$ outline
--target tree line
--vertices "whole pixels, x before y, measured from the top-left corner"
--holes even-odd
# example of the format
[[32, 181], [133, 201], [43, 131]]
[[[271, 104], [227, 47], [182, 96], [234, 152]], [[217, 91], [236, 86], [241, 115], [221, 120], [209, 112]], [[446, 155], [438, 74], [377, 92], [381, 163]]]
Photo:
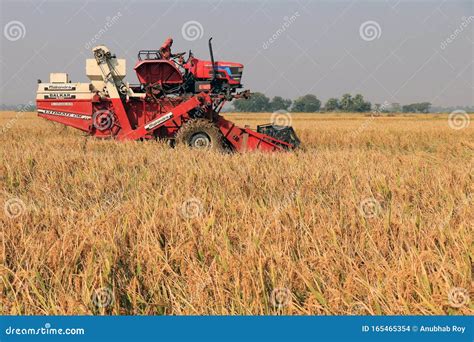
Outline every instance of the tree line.
[[309, 94], [299, 97], [294, 100], [284, 98], [280, 96], [276, 96], [271, 99], [261, 92], [252, 93], [250, 99], [239, 99], [233, 102], [235, 112], [273, 112], [278, 110], [282, 110], [294, 112], [335, 112], [339, 111], [344, 112], [368, 112], [372, 111], [381, 112], [397, 112], [426, 113], [430, 111], [431, 103], [427, 102], [409, 104], [401, 106], [397, 103], [391, 104], [377, 104], [373, 105], [364, 99], [363, 95], [357, 94], [354, 96], [350, 94], [344, 94], [339, 98], [329, 98], [323, 106], [321, 101], [314, 94]]
[[[309, 94], [298, 98], [294, 101], [277, 96], [270, 99], [263, 94], [258, 92], [252, 94], [251, 98], [247, 100], [242, 99], [234, 101], [234, 111], [243, 112], [273, 112], [278, 110], [282, 110], [296, 112], [361, 112], [394, 113], [448, 113], [457, 110], [463, 110], [469, 113], [474, 112], [474, 106], [458, 106], [446, 107], [434, 106], [428, 102], [415, 103], [404, 105], [398, 103], [372, 104], [364, 99], [362, 95], [358, 94], [353, 97], [349, 94], [344, 94], [340, 99], [336, 98], [329, 98], [323, 106], [320, 100], [314, 95]], [[0, 104], [0, 111], [24, 111], [27, 107], [29, 112], [37, 110], [34, 104], [22, 104], [14, 105]]]

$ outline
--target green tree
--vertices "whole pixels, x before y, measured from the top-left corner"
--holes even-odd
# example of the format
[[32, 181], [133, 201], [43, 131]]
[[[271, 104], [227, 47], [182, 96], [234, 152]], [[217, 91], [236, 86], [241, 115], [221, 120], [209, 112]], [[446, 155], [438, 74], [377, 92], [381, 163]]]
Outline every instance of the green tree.
[[426, 113], [430, 112], [431, 103], [427, 102], [417, 103], [417, 111], [421, 113]]
[[236, 111], [241, 112], [266, 112], [271, 111], [270, 103], [270, 99], [263, 94], [258, 92], [254, 92], [256, 93], [252, 93], [249, 99], [239, 99], [234, 101], [234, 107]]
[[402, 111], [406, 113], [412, 112], [417, 113], [427, 113], [430, 111], [431, 103], [427, 102], [424, 102], [420, 103], [416, 103], [405, 105], [402, 106]]
[[290, 107], [292, 103], [293, 102], [289, 99], [285, 99], [279, 96], [275, 96], [270, 102], [270, 106], [272, 111], [282, 110], [286, 110], [287, 111]]
[[336, 98], [329, 98], [325, 105], [325, 110], [328, 111], [336, 111], [340, 109], [340, 107], [339, 100]]
[[357, 94], [352, 100], [352, 107], [350, 111], [357, 112], [367, 112], [371, 110], [371, 103], [367, 101], [366, 102], [361, 94]]
[[321, 106], [321, 102], [316, 96], [311, 94], [308, 94], [301, 97], [300, 97], [293, 102], [292, 111], [297, 112], [318, 112]]
[[346, 93], [346, 94], [343, 95], [339, 103], [340, 103], [340, 109], [344, 111], [348, 112], [352, 111], [353, 105], [353, 100], [351, 95]]

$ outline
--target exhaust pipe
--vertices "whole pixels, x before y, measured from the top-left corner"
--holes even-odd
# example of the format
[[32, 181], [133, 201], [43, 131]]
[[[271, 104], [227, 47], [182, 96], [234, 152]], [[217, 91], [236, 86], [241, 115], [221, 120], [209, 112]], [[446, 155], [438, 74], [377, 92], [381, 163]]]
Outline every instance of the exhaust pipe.
[[213, 71], [213, 77], [211, 83], [212, 86], [214, 86], [215, 81], [217, 77], [217, 67], [214, 60], [213, 50], [212, 46], [212, 42], [211, 42], [213, 38], [211, 37], [209, 40], [208, 44], [209, 46], [209, 51], [212, 65]]

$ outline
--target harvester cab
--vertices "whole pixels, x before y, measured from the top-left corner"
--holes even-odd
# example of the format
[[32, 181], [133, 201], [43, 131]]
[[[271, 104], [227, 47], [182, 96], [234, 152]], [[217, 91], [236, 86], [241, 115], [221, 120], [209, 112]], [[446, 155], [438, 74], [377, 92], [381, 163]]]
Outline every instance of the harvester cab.
[[231, 100], [237, 89], [242, 88], [241, 80], [244, 66], [239, 63], [223, 61], [214, 61], [214, 57], [212, 45], [210, 37], [209, 42], [209, 48], [210, 60], [202, 60], [195, 57], [190, 50], [187, 60], [183, 61], [185, 53], [172, 54], [170, 58], [163, 58], [161, 50], [140, 50], [138, 54], [138, 61], [134, 69], [142, 86], [166, 91], [196, 94], [202, 91], [225, 94]]
[[256, 132], [247, 127], [241, 128], [221, 116], [220, 112], [226, 102], [238, 98], [248, 98], [249, 91], [237, 92], [242, 86], [243, 65], [235, 62], [215, 61], [210, 38], [209, 43], [210, 61], [198, 59], [190, 52], [185, 62], [183, 53], [173, 55], [170, 51], [165, 58], [160, 50], [141, 50], [138, 54], [138, 60], [134, 68], [140, 84], [131, 85], [125, 81], [126, 60], [117, 58], [106, 46], [93, 47], [93, 58], [86, 60], [86, 72], [90, 83], [71, 83], [65, 73], [50, 74], [50, 83], [39, 83], [37, 94], [37, 110], [40, 117], [74, 127], [96, 137], [108, 137], [122, 140], [165, 139], [174, 144], [180, 144], [192, 147], [219, 150], [249, 151], [254, 150], [271, 151], [292, 150], [300, 144], [292, 128], [268, 125], [260, 126]]

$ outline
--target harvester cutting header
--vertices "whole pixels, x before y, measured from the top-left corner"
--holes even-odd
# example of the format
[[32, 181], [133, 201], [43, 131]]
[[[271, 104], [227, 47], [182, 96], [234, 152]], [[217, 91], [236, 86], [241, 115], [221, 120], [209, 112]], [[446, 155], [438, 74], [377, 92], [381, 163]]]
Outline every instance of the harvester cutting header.
[[93, 136], [101, 138], [111, 137], [120, 140], [167, 139], [172, 145], [181, 144], [196, 148], [243, 151], [259, 150], [266, 151], [291, 150], [299, 146], [299, 140], [291, 127], [270, 124], [258, 126], [256, 131], [246, 128], [240, 128], [219, 114], [225, 103], [236, 98], [248, 98], [250, 94], [249, 90], [241, 91], [242, 86], [241, 81], [244, 65], [237, 63], [214, 60], [211, 38], [209, 42], [210, 61], [197, 59], [190, 50], [186, 59], [186, 53], [172, 54], [171, 47], [173, 42], [170, 37], [159, 50], [141, 50], [138, 54], [138, 60], [134, 68], [140, 84], [132, 85], [124, 81], [126, 73], [126, 63], [124, 59], [118, 59], [106, 46], [98, 46], [93, 48], [94, 59], [86, 59], [86, 73], [91, 83], [70, 83], [67, 73], [51, 73], [49, 83], [39, 83], [37, 94], [37, 110], [40, 117], [82, 130]]

